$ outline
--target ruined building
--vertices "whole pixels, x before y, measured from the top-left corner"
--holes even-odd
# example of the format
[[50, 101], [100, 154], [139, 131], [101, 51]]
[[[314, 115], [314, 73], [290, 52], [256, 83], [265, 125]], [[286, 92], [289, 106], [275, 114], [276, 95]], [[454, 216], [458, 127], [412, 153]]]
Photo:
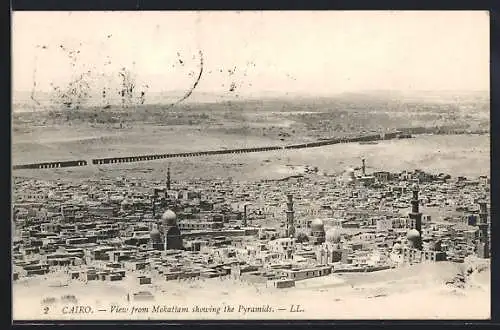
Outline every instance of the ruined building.
[[150, 243], [152, 248], [158, 250], [171, 250], [173, 249], [178, 250], [183, 249], [183, 244], [180, 230], [177, 223], [177, 217], [175, 213], [170, 210], [166, 210], [163, 214], [161, 218], [161, 225], [155, 225], [150, 233]]

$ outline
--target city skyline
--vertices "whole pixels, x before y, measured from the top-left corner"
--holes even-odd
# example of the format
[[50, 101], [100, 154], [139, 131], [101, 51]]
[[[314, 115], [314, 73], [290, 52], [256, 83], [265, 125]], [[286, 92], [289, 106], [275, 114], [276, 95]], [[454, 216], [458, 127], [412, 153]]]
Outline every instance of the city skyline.
[[180, 320], [246, 320], [491, 319], [491, 226], [494, 206], [491, 183], [491, 132], [489, 82], [489, 18], [487, 12], [442, 11], [398, 12], [394, 11], [252, 12], [135, 12], [17, 12], [13, 14], [13, 98], [11, 158], [11, 297], [13, 322], [71, 320], [140, 320], [176, 322]]

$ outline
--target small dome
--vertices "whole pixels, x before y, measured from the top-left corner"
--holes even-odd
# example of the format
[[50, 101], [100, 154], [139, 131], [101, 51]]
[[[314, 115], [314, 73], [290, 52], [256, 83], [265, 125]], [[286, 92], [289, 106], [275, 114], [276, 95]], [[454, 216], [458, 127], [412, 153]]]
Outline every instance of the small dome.
[[311, 223], [311, 231], [324, 231], [324, 225], [322, 220], [318, 219], [313, 219]]
[[161, 233], [155, 227], [150, 233], [150, 237], [151, 241], [155, 242], [160, 242], [161, 240]]
[[326, 236], [325, 238], [327, 242], [335, 243], [339, 243], [341, 239], [341, 234], [339, 229], [334, 228], [332, 229], [331, 229], [326, 232]]
[[407, 238], [408, 240], [413, 242], [417, 240], [420, 236], [420, 234], [416, 229], [412, 229], [407, 232]]
[[171, 210], [169, 209], [165, 211], [162, 216], [162, 221], [163, 225], [168, 226], [172, 226], [176, 225], [176, 214]]
[[121, 203], [122, 207], [124, 205], [129, 205], [131, 204], [129, 200], [126, 198], [124, 198]]

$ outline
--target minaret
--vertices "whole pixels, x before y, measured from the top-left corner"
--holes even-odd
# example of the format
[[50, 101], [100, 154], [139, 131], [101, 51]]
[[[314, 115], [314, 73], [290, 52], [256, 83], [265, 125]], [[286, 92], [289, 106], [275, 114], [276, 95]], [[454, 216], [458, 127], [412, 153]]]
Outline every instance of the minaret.
[[155, 208], [156, 200], [156, 195], [155, 195], [152, 200], [152, 207], [153, 219], [155, 219], [156, 215], [156, 206]]
[[156, 218], [156, 199], [158, 196], [156, 194], [156, 189], [153, 197], [153, 219]]
[[171, 190], [171, 182], [170, 171], [170, 167], [168, 167], [167, 172], [167, 190]]
[[366, 165], [364, 157], [362, 160], [362, 175], [365, 176], [366, 176]]
[[412, 219], [412, 224], [413, 228], [417, 230], [419, 232], [420, 236], [418, 240], [415, 245], [416, 248], [420, 250], [422, 249], [422, 214], [419, 210], [419, 192], [418, 187], [416, 184], [413, 188], [413, 197], [411, 201], [412, 209], [410, 215], [409, 213], [409, 218]]
[[154, 190], [154, 193], [152, 201], [152, 206], [153, 216], [153, 220], [156, 216], [156, 203], [158, 196], [158, 190], [156, 187]]
[[246, 227], [247, 225], [247, 206], [249, 205], [245, 204], [244, 206], [243, 219], [243, 224], [242, 222], [243, 227]]
[[294, 218], [293, 199], [293, 195], [288, 193], [287, 197], [288, 199], [287, 203], [286, 218], [287, 218], [285, 237], [290, 237], [295, 235]]
[[487, 216], [488, 218], [487, 206], [486, 202], [482, 201], [483, 202], [479, 202], [480, 209], [479, 216], [479, 222], [480, 236], [480, 240], [478, 246], [478, 256], [481, 258], [490, 258], [489, 251], [489, 246], [488, 227], [488, 223]]

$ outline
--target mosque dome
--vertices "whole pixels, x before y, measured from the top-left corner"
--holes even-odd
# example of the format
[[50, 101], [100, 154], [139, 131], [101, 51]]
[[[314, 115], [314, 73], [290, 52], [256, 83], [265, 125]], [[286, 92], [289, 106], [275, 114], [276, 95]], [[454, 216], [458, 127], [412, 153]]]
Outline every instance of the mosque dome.
[[334, 228], [327, 231], [326, 234], [325, 240], [328, 242], [335, 243], [339, 243], [341, 238], [341, 234], [339, 229]]
[[322, 220], [318, 219], [313, 219], [311, 223], [311, 231], [315, 232], [318, 231], [324, 231], [324, 224]]
[[150, 238], [152, 242], [156, 243], [161, 241], [161, 234], [158, 229], [154, 228], [150, 233]]
[[407, 232], [407, 239], [412, 242], [415, 242], [420, 236], [420, 234], [416, 229], [412, 229]]
[[124, 198], [121, 202], [121, 204], [122, 206], [129, 205], [131, 204], [128, 198]]
[[163, 214], [161, 218], [164, 226], [175, 226], [176, 224], [176, 220], [177, 216], [176, 215], [172, 210], [168, 209]]
[[394, 251], [400, 251], [402, 248], [401, 244], [397, 243], [395, 243], [392, 248]]

